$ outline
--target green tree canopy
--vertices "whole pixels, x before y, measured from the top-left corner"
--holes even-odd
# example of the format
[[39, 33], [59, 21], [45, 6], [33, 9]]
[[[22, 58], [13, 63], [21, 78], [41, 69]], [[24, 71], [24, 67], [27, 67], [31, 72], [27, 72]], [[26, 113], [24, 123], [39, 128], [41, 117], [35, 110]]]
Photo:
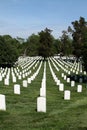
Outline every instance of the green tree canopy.
[[68, 35], [67, 31], [62, 31], [62, 35], [60, 39], [61, 39], [61, 50], [64, 55], [69, 56], [71, 54], [72, 54], [73, 47], [72, 46], [72, 41]]
[[26, 54], [30, 56], [37, 56], [38, 54], [39, 40], [39, 35], [32, 34], [32, 35], [28, 37], [27, 42], [25, 49]]
[[39, 49], [39, 55], [43, 57], [44, 57], [44, 59], [48, 57], [53, 55], [53, 47], [52, 49], [53, 45], [53, 36], [51, 34], [52, 30], [51, 30], [47, 28], [43, 31], [39, 32], [40, 41], [38, 42], [40, 42]]
[[6, 67], [10, 67], [13, 66], [18, 57], [18, 51], [15, 45], [17, 44], [12, 44], [13, 39], [11, 39], [13, 38], [7, 35], [4, 36], [0, 36], [0, 66]]
[[73, 28], [72, 30], [70, 26], [69, 29], [69, 30], [72, 34], [73, 39], [73, 43], [74, 51], [73, 52], [78, 59], [81, 55], [82, 57], [82, 49], [84, 45], [86, 39], [85, 35], [86, 36], [87, 27], [87, 23], [83, 17], [80, 17], [79, 21], [75, 20], [76, 21], [72, 22]]

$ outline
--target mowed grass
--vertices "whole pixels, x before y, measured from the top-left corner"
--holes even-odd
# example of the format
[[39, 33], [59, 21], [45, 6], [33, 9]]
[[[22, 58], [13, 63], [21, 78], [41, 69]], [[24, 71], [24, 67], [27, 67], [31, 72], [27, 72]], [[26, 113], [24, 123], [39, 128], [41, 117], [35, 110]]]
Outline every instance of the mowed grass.
[[[30, 84], [29, 84], [27, 88], [24, 88], [22, 85], [22, 81], [19, 81], [17, 82], [21, 84], [21, 94], [19, 95], [15, 95], [13, 92], [13, 85], [15, 85], [11, 82], [9, 86], [5, 86], [2, 81], [1, 83], [0, 81], [0, 94], [5, 94], [6, 96], [6, 111], [0, 111], [0, 130], [87, 130], [87, 89], [85, 86], [85, 84], [83, 84], [83, 92], [81, 93], [77, 93], [76, 90], [76, 86], [72, 88], [69, 86], [71, 85], [65, 82], [65, 89], [67, 89], [71, 91], [71, 100], [66, 101], [65, 99], [64, 101], [64, 92], [60, 92], [57, 85], [56, 84], [53, 79], [49, 68], [48, 62], [47, 61], [46, 70], [46, 79], [47, 77], [46, 86], [46, 92], [47, 108], [47, 112], [45, 113], [37, 112], [36, 108], [37, 106], [37, 97], [39, 96], [40, 92], [41, 83], [43, 75], [44, 65], [45, 64], [43, 64], [39, 73], [35, 80]], [[59, 78], [60, 74], [60, 70], [58, 73], [52, 65], [54, 71]]]

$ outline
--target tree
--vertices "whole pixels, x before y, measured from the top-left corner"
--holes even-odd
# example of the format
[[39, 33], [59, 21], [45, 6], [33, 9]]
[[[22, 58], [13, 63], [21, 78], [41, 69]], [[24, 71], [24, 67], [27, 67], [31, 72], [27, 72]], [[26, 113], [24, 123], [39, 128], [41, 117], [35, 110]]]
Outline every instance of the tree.
[[84, 41], [86, 40], [85, 37], [87, 29], [87, 23], [83, 17], [80, 17], [79, 21], [75, 20], [77, 21], [72, 22], [73, 28], [72, 30], [70, 26], [68, 29], [72, 34], [73, 40], [73, 45], [74, 49], [73, 53], [77, 58], [78, 60], [80, 56], [81, 58], [82, 54], [82, 49], [84, 45]]
[[60, 39], [54, 39], [54, 44], [53, 42], [54, 48], [54, 53], [57, 54], [61, 53], [62, 45], [61, 47], [62, 44]]
[[37, 56], [38, 54], [39, 40], [39, 35], [32, 34], [32, 35], [28, 37], [25, 50], [27, 55], [32, 56]]
[[84, 67], [84, 68], [86, 71], [87, 73], [87, 25], [84, 33], [84, 41], [83, 39], [84, 44], [82, 50], [82, 59]]
[[87, 43], [85, 44], [84, 45], [84, 46], [82, 50], [82, 57], [84, 69], [86, 70], [87, 73]]
[[12, 38], [10, 36], [6, 35], [4, 36], [0, 36], [0, 66], [5, 67], [9, 67], [13, 66], [18, 57], [18, 52], [16, 47], [14, 47], [16, 46], [12, 44]]
[[67, 56], [70, 56], [68, 55], [72, 54], [72, 48], [73, 50], [72, 45], [72, 41], [68, 35], [67, 31], [62, 31], [63, 35], [62, 33], [62, 36], [60, 37], [61, 41], [62, 46], [61, 44], [62, 52], [63, 54]]
[[52, 49], [53, 45], [53, 36], [51, 34], [52, 30], [51, 30], [47, 28], [43, 31], [39, 32], [40, 42], [39, 40], [40, 43], [39, 48], [38, 52], [39, 50], [39, 55], [43, 57], [44, 57], [45, 60], [46, 58], [53, 55], [53, 49], [52, 51], [53, 47]]

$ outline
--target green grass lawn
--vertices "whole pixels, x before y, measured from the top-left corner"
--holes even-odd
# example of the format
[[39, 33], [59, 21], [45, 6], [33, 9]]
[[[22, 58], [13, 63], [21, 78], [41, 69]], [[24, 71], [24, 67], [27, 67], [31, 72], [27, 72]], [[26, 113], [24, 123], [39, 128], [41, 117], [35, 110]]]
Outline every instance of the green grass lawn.
[[[43, 63], [39, 73], [35, 80], [30, 84], [29, 84], [27, 88], [24, 88], [22, 85], [22, 81], [18, 81], [19, 84], [21, 84], [21, 94], [19, 95], [15, 95], [13, 92], [13, 85], [15, 85], [11, 82], [9, 86], [5, 86], [2, 81], [1, 83], [0, 81], [0, 94], [5, 94], [6, 96], [6, 111], [0, 111], [0, 130], [87, 130], [87, 89], [85, 86], [85, 84], [83, 84], [83, 92], [81, 93], [77, 93], [76, 90], [76, 86], [72, 88], [71, 89], [70, 84], [67, 83], [61, 79], [60, 74], [61, 71], [57, 72], [55, 68], [53, 66], [51, 62], [51, 64], [55, 73], [61, 80], [65, 85], [65, 89], [67, 89], [71, 91], [71, 100], [64, 100], [64, 92], [59, 92], [58, 86], [57, 86], [52, 77], [49, 67], [48, 63], [47, 61], [46, 72], [46, 79], [47, 77], [46, 86], [46, 92], [47, 108], [47, 112], [45, 113], [37, 112], [36, 108], [37, 106], [37, 97], [39, 96], [40, 92], [41, 83], [43, 75], [44, 65]], [[34, 71], [36, 70], [32, 70], [32, 74]]]

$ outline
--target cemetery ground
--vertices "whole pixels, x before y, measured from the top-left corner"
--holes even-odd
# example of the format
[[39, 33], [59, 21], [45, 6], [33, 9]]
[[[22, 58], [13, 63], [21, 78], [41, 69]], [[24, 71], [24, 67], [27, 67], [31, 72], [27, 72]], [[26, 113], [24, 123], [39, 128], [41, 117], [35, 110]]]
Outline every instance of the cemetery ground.
[[[85, 83], [81, 83], [82, 85], [82, 91], [81, 93], [77, 93], [77, 85], [80, 83], [76, 83], [74, 87], [71, 87], [69, 82], [68, 84], [61, 76], [61, 73], [64, 71], [61, 69], [61, 67], [59, 73], [53, 65], [51, 61], [50, 62], [53, 70], [57, 77], [59, 77], [62, 83], [64, 83], [64, 90], [69, 90], [71, 91], [71, 95], [70, 100], [64, 100], [64, 91], [59, 91], [59, 86], [57, 85], [56, 84], [51, 74], [51, 72], [49, 66], [48, 61], [46, 61], [46, 110], [47, 108], [46, 113], [42, 112], [37, 112], [37, 97], [41, 96], [40, 95], [40, 89], [43, 76], [44, 66], [44, 62], [43, 62], [40, 70], [37, 76], [31, 83], [30, 85], [29, 83], [27, 88], [23, 87], [22, 82], [22, 80], [17, 80], [17, 84], [20, 84], [21, 88], [21, 94], [19, 95], [14, 93], [13, 87], [15, 83], [12, 82], [11, 76], [9, 85], [4, 85], [4, 78], [2, 82], [0, 80], [0, 94], [4, 94], [6, 97], [6, 111], [4, 111], [0, 110], [0, 130], [87, 130], [87, 90], [86, 85]], [[39, 66], [39, 63], [34, 70], [32, 65], [31, 69], [31, 73], [29, 76], [33, 74]], [[56, 67], [57, 65], [55, 61]]]

